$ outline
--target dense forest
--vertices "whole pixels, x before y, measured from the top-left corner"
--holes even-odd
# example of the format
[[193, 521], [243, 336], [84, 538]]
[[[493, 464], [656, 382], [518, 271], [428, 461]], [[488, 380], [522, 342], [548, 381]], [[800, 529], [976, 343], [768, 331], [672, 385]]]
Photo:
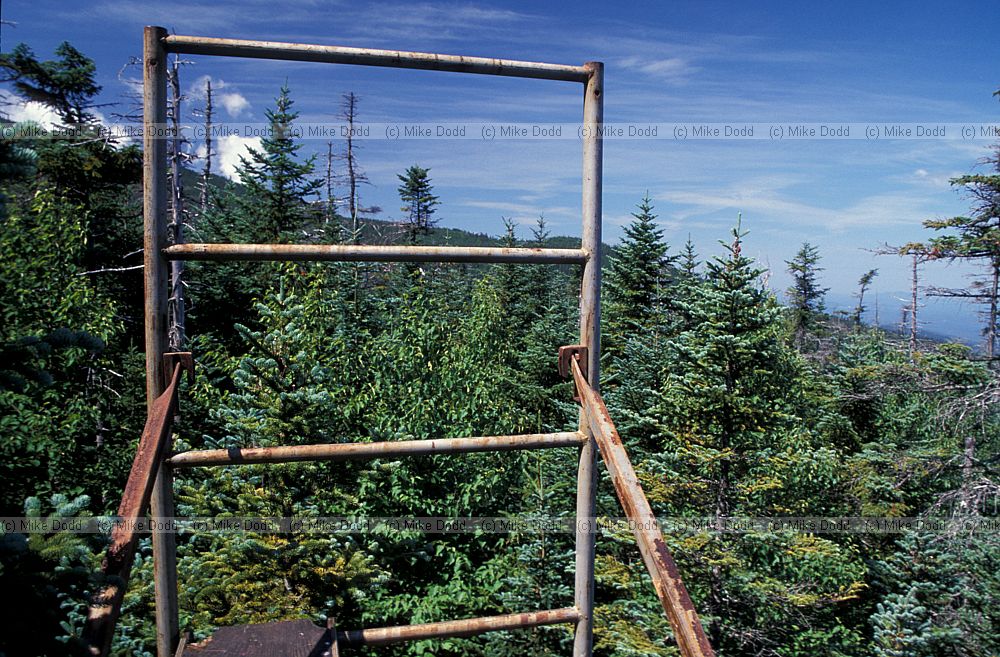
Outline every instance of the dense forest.
[[[723, 255], [702, 259], [697, 244], [668, 245], [657, 222], [655, 199], [637, 196], [633, 219], [606, 261], [603, 305], [603, 393], [656, 514], [665, 519], [816, 517], [924, 518], [948, 520], [930, 529], [911, 523], [896, 531], [849, 531], [666, 529], [666, 539], [719, 656], [984, 656], [1000, 654], [1000, 534], [996, 530], [1000, 443], [1000, 377], [995, 356], [1000, 235], [1000, 151], [993, 151], [989, 171], [952, 181], [970, 199], [968, 216], [928, 223], [926, 242], [894, 246], [892, 256], [923, 262], [964, 260], [983, 266], [984, 277], [964, 292], [985, 307], [982, 349], [889, 333], [864, 323], [865, 294], [877, 272], [860, 272], [856, 311], [838, 315], [825, 312], [821, 249], [806, 243], [788, 266], [795, 282], [783, 306], [762, 281], [763, 269], [746, 255], [752, 216], [722, 235]], [[314, 263], [189, 263], [173, 292], [173, 343], [195, 353], [198, 377], [183, 388], [174, 449], [394, 440], [576, 430], [572, 383], [556, 374], [557, 347], [577, 342], [579, 272], [571, 267]], [[26, 138], [8, 121], [0, 148], [0, 482], [0, 516], [113, 516], [145, 421], [141, 251], [141, 150], [103, 139], [91, 106], [99, 90], [92, 61], [65, 43], [49, 61], [22, 45], [0, 56], [1, 77], [23, 99], [47, 104], [69, 128], [63, 137]], [[573, 533], [556, 531], [431, 533], [385, 530], [351, 533], [186, 532], [178, 535], [181, 625], [201, 638], [219, 626], [284, 619], [336, 617], [339, 627], [373, 627], [562, 607], [572, 600]], [[176, 471], [178, 517], [500, 517], [566, 519], [574, 514], [577, 456], [571, 449]], [[495, 240], [436, 227], [437, 200], [429, 170], [404, 162], [398, 182], [404, 221], [388, 222], [358, 201], [363, 174], [354, 154], [328, 162], [307, 157], [287, 128], [297, 119], [291, 90], [284, 88], [267, 116], [274, 130], [240, 165], [237, 182], [223, 181], [193, 159], [176, 158], [172, 212], [174, 240], [186, 232], [205, 242], [440, 243], [444, 238], [510, 245], [553, 245], [542, 218], [525, 240], [507, 220]], [[107, 536], [66, 532], [5, 532], [0, 538], [0, 587], [6, 598], [0, 653], [9, 657], [76, 654], [88, 596], [94, 588]], [[630, 533], [610, 524], [597, 538], [595, 653], [607, 657], [679, 654]], [[569, 655], [569, 625], [383, 648], [379, 655]], [[151, 655], [154, 649], [152, 562], [147, 538], [141, 545], [112, 651], [117, 655]], [[622, 516], [609, 481], [599, 483], [599, 516]]]

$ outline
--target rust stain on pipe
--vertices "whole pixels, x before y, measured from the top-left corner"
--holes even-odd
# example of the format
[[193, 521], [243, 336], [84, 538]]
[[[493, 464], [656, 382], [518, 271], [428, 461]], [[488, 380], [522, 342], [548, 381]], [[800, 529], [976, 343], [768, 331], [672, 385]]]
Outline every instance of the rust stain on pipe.
[[177, 389], [187, 358], [178, 354], [172, 354], [176, 360], [169, 383], [164, 392], [153, 403], [142, 434], [117, 514], [122, 521], [114, 527], [108, 549], [102, 564], [102, 571], [106, 580], [105, 584], [93, 594], [89, 604], [88, 616], [82, 633], [92, 655], [106, 654], [128, 582], [138, 536], [135, 530], [136, 523], [149, 506], [154, 483], [167, 446], [177, 405]]

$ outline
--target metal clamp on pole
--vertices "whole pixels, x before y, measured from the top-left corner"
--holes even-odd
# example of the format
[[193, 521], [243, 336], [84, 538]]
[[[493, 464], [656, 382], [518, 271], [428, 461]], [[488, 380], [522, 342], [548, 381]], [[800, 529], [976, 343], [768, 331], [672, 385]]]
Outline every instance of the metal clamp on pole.
[[168, 352], [163, 354], [163, 364], [164, 386], [169, 388], [174, 371], [175, 366], [179, 365], [181, 369], [187, 372], [188, 384], [194, 383], [195, 367], [192, 352]]
[[583, 345], [568, 345], [559, 348], [559, 354], [558, 369], [560, 377], [567, 378], [572, 376], [572, 359], [577, 358], [585, 378], [588, 378], [588, 348]]

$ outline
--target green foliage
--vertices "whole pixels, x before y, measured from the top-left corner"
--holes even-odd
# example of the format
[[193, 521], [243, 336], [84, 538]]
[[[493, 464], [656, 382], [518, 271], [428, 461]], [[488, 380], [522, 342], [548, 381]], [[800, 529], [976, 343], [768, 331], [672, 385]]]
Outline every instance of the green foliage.
[[[98, 553], [99, 546], [94, 536], [65, 530], [54, 532], [31, 532], [26, 534], [4, 531], [0, 535], [0, 588], [17, 596], [16, 604], [7, 605], [4, 620], [5, 631], [0, 634], [0, 653], [9, 657], [30, 657], [38, 655], [85, 655], [86, 651], [78, 639], [86, 613], [85, 599], [99, 560]], [[61, 494], [54, 494], [45, 506], [37, 497], [27, 498], [22, 514], [29, 519], [86, 517], [90, 499], [85, 495], [71, 499]]]
[[[809, 372], [782, 339], [782, 309], [759, 283], [761, 270], [742, 254], [743, 233], [736, 228], [726, 256], [708, 262], [703, 280], [696, 273], [696, 255], [688, 245], [672, 300], [682, 317], [662, 343], [647, 333], [627, 342], [623, 355], [611, 364], [615, 386], [607, 395], [648, 496], [659, 514], [670, 516], [823, 515], [842, 511], [828, 493], [840, 485], [842, 474], [837, 450], [829, 447], [802, 419], [810, 411], [810, 402], [799, 393]], [[841, 624], [839, 609], [856, 599], [864, 587], [865, 568], [854, 549], [826, 539], [788, 533], [755, 535], [698, 534], [668, 537], [712, 640], [721, 654], [850, 654], [862, 641], [860, 633]], [[607, 537], [600, 547], [614, 555], [602, 563], [607, 571], [597, 633], [599, 645], [613, 655], [672, 654], [674, 647], [663, 639], [665, 628], [653, 624], [657, 608], [628, 537]]]
[[[960, 345], [934, 345], [912, 358], [892, 336], [859, 326], [873, 272], [863, 275], [853, 324], [824, 321], [817, 249], [807, 243], [790, 264], [796, 283], [790, 294], [798, 339], [787, 341], [786, 312], [761, 284], [761, 269], [743, 254], [743, 234], [737, 226], [724, 256], [701, 264], [690, 238], [678, 259], [670, 255], [648, 198], [642, 200], [607, 270], [602, 391], [652, 506], [661, 517], [953, 514], [965, 518], [994, 518], [999, 443], [996, 370]], [[403, 440], [575, 430], [580, 416], [569, 383], [556, 377], [556, 349], [577, 341], [579, 269], [564, 267], [216, 263], [188, 267], [191, 343], [199, 365], [197, 380], [184, 388], [174, 449]], [[83, 514], [88, 494], [104, 512], [116, 507], [145, 414], [139, 273], [119, 272], [142, 239], [135, 194], [139, 151], [82, 139], [0, 142], [0, 169], [6, 200], [0, 225], [0, 424], [4, 514], [14, 514], [28, 496], [51, 497], [56, 514]], [[664, 536], [719, 655], [991, 655], [997, 651], [997, 546], [989, 536], [679, 531]], [[569, 606], [573, 601], [574, 535], [563, 531], [431, 533], [383, 528], [375, 531], [307, 534], [194, 531], [178, 535], [181, 621], [202, 638], [218, 625], [335, 616], [340, 627], [381, 626]], [[548, 522], [573, 517], [578, 459], [573, 449], [178, 471], [175, 486], [179, 516], [504, 516]], [[216, 192], [198, 226], [206, 241], [339, 241], [341, 218], [319, 215], [312, 159], [301, 157], [290, 93], [284, 88], [268, 116], [272, 132], [240, 166], [240, 181]], [[25, 602], [12, 618], [25, 632], [0, 632], [0, 649], [11, 655], [72, 653], [99, 548], [87, 535], [7, 535], [0, 540], [0, 584]], [[607, 531], [598, 536], [594, 653], [602, 656], [677, 655], [677, 646], [629, 532]], [[92, 63], [66, 48], [56, 62], [40, 62], [24, 47], [0, 60], [24, 97], [48, 102], [69, 121], [85, 122], [94, 87]], [[522, 241], [509, 221], [501, 239], [444, 228], [430, 236], [438, 204], [426, 169], [415, 166], [399, 177], [413, 244], [420, 238], [456, 245], [576, 247], [577, 239], [551, 236], [542, 217]], [[512, 656], [567, 654], [573, 628], [555, 626], [399, 646], [387, 654]], [[151, 655], [154, 651], [152, 564], [149, 540], [142, 540], [112, 654]], [[967, 222], [945, 222], [939, 257], [966, 257], [988, 242], [995, 211], [978, 202]], [[622, 515], [609, 481], [598, 486], [598, 515]], [[352, 239], [384, 241], [381, 222], [365, 221]], [[987, 203], [992, 176], [958, 181]], [[821, 323], [826, 350], [814, 350]], [[33, 497], [27, 514], [44, 513]]]
[[[109, 474], [120, 473], [118, 459], [100, 464], [102, 422], [119, 401], [100, 388], [111, 378], [104, 346], [121, 335], [122, 327], [116, 316], [115, 304], [98, 290], [87, 277], [78, 275], [86, 237], [84, 216], [79, 209], [44, 188], [35, 195], [30, 211], [15, 211], [0, 224], [0, 296], [7, 300], [0, 308], [0, 352], [6, 356], [0, 375], [5, 383], [0, 389], [0, 428], [5, 439], [0, 443], [0, 471], [7, 484], [0, 495], [0, 507], [13, 514], [27, 496], [61, 492], [75, 496], [85, 492], [100, 500]], [[127, 444], [128, 438], [121, 437], [114, 442]], [[90, 488], [95, 478], [105, 482]]]

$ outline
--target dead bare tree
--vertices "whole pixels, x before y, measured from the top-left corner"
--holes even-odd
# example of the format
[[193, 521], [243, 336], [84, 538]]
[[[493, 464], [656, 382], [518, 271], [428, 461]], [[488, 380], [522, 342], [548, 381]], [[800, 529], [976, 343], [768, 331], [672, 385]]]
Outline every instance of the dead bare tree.
[[355, 151], [358, 147], [354, 138], [356, 134], [355, 122], [357, 117], [359, 98], [353, 91], [343, 95], [342, 111], [340, 116], [346, 123], [346, 142], [343, 157], [346, 169], [344, 175], [348, 190], [347, 198], [348, 206], [348, 214], [351, 221], [351, 242], [357, 244], [360, 236], [359, 213], [364, 212], [372, 213], [376, 208], [361, 209], [359, 198], [359, 186], [363, 184], [370, 184], [368, 177], [358, 165]]
[[919, 262], [917, 253], [912, 253], [911, 258], [911, 296], [909, 310], [910, 308], [910, 325], [909, 352], [912, 359], [917, 349], [917, 344], [918, 322], [917, 316], [918, 302], [918, 266]]
[[[167, 72], [167, 80], [170, 91], [167, 113], [170, 124], [170, 138], [168, 142], [168, 155], [170, 166], [168, 173], [170, 185], [170, 220], [168, 226], [168, 238], [172, 244], [180, 244], [184, 242], [184, 232], [185, 218], [182, 173], [183, 163], [188, 157], [184, 150], [184, 139], [181, 128], [181, 105], [183, 97], [180, 90], [179, 69], [183, 62], [176, 56]], [[170, 264], [170, 293], [168, 299], [169, 315], [168, 338], [169, 346], [172, 351], [180, 351], [185, 341], [185, 304], [183, 275], [184, 271], [184, 261], [174, 259]]]
[[335, 159], [332, 140], [327, 142], [325, 185], [326, 189], [325, 222], [328, 224], [336, 219], [336, 208], [337, 200], [334, 194], [334, 172], [333, 163]]
[[911, 256], [911, 279], [910, 296], [907, 304], [901, 308], [900, 333], [904, 335], [908, 334], [908, 347], [910, 359], [913, 359], [918, 347], [919, 321], [918, 317], [920, 288], [919, 283], [919, 266], [931, 258], [922, 244], [910, 243], [900, 247], [885, 245], [874, 251], [878, 255]]
[[204, 121], [204, 153], [200, 184], [200, 212], [203, 217], [208, 210], [209, 200], [209, 188], [213, 153], [212, 124], [213, 111], [211, 78], [207, 78], [206, 82], [205, 95], [205, 106], [203, 111]]

